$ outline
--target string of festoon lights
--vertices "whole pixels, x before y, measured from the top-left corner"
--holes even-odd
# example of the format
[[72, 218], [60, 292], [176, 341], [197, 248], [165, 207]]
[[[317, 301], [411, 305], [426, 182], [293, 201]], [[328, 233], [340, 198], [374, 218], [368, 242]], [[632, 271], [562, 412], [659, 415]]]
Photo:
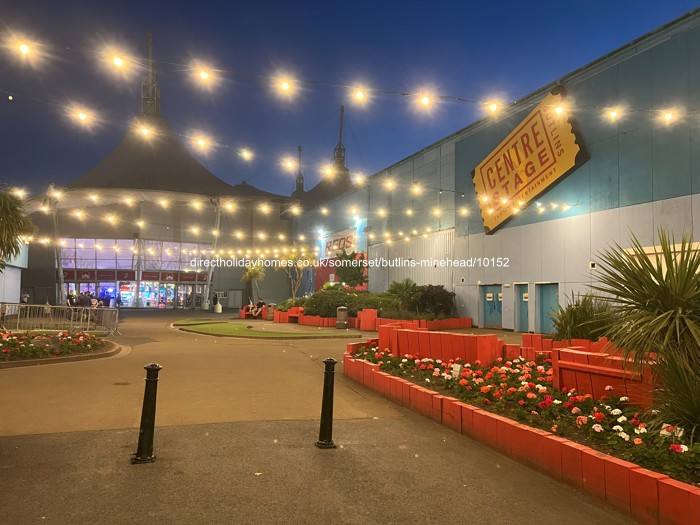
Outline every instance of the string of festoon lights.
[[[413, 90], [372, 88], [363, 83], [341, 83], [299, 78], [281, 70], [270, 74], [245, 73], [231, 68], [217, 67], [200, 60], [193, 60], [188, 63], [153, 61], [161, 68], [166, 65], [173, 72], [187, 75], [197, 87], [212, 92], [229, 77], [245, 76], [265, 81], [276, 95], [290, 101], [300, 94], [304, 85], [314, 85], [343, 90], [349, 102], [367, 108], [378, 95], [397, 96], [407, 99], [414, 110], [429, 114], [442, 101], [462, 102], [480, 107], [485, 117], [497, 118], [508, 110], [520, 111], [534, 106], [534, 102], [506, 102], [498, 98], [483, 99], [440, 94], [428, 88]], [[148, 61], [128, 51], [126, 47], [106, 44], [99, 49], [79, 49], [49, 45], [29, 36], [7, 31], [1, 38], [3, 50], [21, 64], [38, 69], [61, 53], [71, 53], [94, 57], [104, 70], [127, 81], [145, 70]], [[594, 111], [611, 124], [617, 124], [633, 113], [646, 113], [662, 126], [669, 126], [700, 113], [700, 109], [685, 110], [679, 106], [654, 109], [633, 107], [623, 104], [605, 107], [576, 105], [571, 100], [567, 105], [558, 106], [553, 109], [558, 114], [574, 114], [581, 111]], [[73, 103], [65, 105], [5, 89], [5, 98], [10, 102], [20, 98], [56, 107], [83, 129], [95, 131], [105, 124], [133, 125], [134, 120], [110, 117], [84, 105]], [[235, 153], [242, 162], [254, 162], [258, 156], [251, 146], [238, 146], [212, 137], [204, 132], [196, 132], [175, 135], [201, 154], [213, 154], [216, 149], [228, 150]], [[428, 192], [434, 192], [438, 205], [442, 192], [454, 193], [455, 197], [455, 215], [466, 217], [473, 211], [459, 203], [459, 198], [464, 198], [466, 194], [445, 189], [423, 186], [415, 182], [399, 183], [388, 177], [382, 177], [382, 184], [388, 192], [397, 190], [408, 192], [417, 200]], [[411, 207], [398, 209], [380, 206], [366, 212], [368, 218], [398, 216], [409, 218], [415, 214], [431, 215], [438, 219], [447, 211], [439, 205], [428, 208]], [[538, 214], [566, 213], [581, 203], [535, 202], [534, 208]], [[421, 232], [416, 230], [376, 233], [370, 233], [368, 237], [375, 241], [381, 238], [406, 240], [433, 232], [429, 228]], [[293, 173], [301, 168], [293, 155], [275, 157], [283, 169]], [[139, 127], [138, 120], [133, 131], [150, 141], [157, 132], [145, 126]], [[357, 185], [364, 185], [368, 179], [363, 173], [352, 173], [352, 180]], [[319, 168], [323, 177], [333, 177], [333, 168], [327, 164]], [[513, 203], [514, 214], [520, 213], [527, 203]], [[25, 189], [17, 188], [14, 193], [24, 198], [28, 195]], [[317, 210], [321, 215], [328, 215], [329, 209], [322, 207]], [[201, 233], [217, 234], [213, 231], [201, 229]], [[227, 203], [230, 212], [236, 204]], [[297, 215], [304, 211], [299, 208], [292, 214]], [[358, 215], [349, 209], [350, 216]]]

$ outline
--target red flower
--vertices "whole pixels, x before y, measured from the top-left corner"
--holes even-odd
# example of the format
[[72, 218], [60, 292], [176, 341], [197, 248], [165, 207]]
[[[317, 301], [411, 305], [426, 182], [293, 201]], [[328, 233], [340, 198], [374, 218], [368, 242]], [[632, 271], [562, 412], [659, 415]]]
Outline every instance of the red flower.
[[461, 379], [459, 382], [460, 385], [463, 386], [467, 385], [468, 383], [466, 379]]
[[680, 444], [672, 444], [669, 446], [669, 450], [674, 452], [681, 453], [683, 452], [683, 450]]
[[490, 387], [488, 386], [484, 386], [479, 390], [483, 393], [488, 393], [490, 391]]
[[598, 423], [602, 422], [605, 416], [602, 412], [596, 412], [593, 414]]

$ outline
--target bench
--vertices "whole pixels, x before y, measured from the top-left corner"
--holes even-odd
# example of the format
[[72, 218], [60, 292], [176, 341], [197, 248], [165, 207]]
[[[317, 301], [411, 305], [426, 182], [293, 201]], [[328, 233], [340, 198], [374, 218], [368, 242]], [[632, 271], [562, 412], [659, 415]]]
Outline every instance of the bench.
[[246, 305], [240, 309], [239, 314], [241, 319], [253, 318], [258, 319], [267, 319], [268, 308], [267, 305], [263, 306], [261, 312], [256, 316], [253, 315], [251, 310], [254, 307], [250, 305]]

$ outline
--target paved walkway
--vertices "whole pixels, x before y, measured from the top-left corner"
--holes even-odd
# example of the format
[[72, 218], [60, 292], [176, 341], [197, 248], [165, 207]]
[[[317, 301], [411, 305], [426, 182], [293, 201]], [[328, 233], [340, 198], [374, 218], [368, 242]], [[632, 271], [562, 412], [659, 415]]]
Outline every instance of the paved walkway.
[[[340, 363], [336, 377], [334, 439], [339, 449], [322, 451], [313, 446], [318, 434], [324, 357], [342, 358], [344, 340], [257, 341], [185, 334], [168, 328], [172, 320], [193, 315], [174, 312], [129, 312], [120, 328], [123, 336], [114, 339], [131, 347], [130, 352], [108, 359], [35, 367], [0, 370], [0, 523], [109, 524], [278, 524], [324, 523], [373, 524], [398, 523], [561, 524], [627, 524], [635, 522], [578, 493], [437, 424], [378, 397], [344, 378]], [[158, 458], [154, 464], [130, 465], [129, 460], [136, 447], [145, 373], [143, 365], [155, 361], [164, 366], [160, 376], [155, 451]]]

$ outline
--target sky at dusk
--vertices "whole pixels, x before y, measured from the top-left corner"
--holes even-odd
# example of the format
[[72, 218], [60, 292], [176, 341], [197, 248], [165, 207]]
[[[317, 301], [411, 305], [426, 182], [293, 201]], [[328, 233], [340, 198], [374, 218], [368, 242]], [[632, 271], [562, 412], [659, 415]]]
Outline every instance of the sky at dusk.
[[[46, 54], [34, 68], [3, 47], [0, 53], [0, 184], [22, 187], [42, 193], [50, 182], [62, 186], [84, 174], [106, 156], [127, 132], [130, 120], [140, 112], [140, 85], [146, 73], [142, 70], [127, 79], [111, 74], [101, 63], [104, 42], [121, 43], [134, 57], [146, 58], [146, 30], [153, 32], [155, 61], [161, 92], [161, 111], [178, 134], [189, 135], [200, 129], [218, 144], [206, 154], [193, 154], [218, 177], [232, 184], [245, 181], [265, 190], [288, 195], [293, 190], [295, 173], [286, 173], [278, 164], [282, 155], [296, 156], [297, 145], [303, 146], [303, 171], [309, 188], [321, 179], [321, 166], [330, 162], [338, 136], [339, 105], [346, 105], [345, 145], [350, 172], [371, 175], [483, 117], [483, 107], [477, 103], [443, 99], [429, 112], [416, 110], [415, 97], [398, 95], [430, 89], [435, 94], [482, 102], [497, 96], [509, 103], [700, 6], [699, 0], [589, 0], [522, 2], [421, 1], [303, 1], [139, 2], [124, 0], [117, 2], [4, 0], [0, 6], [0, 30], [3, 39], [11, 33], [24, 34]], [[99, 114], [101, 125], [87, 132], [63, 114], [69, 103], [80, 103]], [[294, 98], [278, 97], [270, 87], [271, 78], [283, 70], [299, 81]], [[218, 81], [209, 90], [198, 86], [189, 67], [194, 59], [210, 64]], [[348, 86], [358, 83], [387, 93], [371, 93], [365, 106], [354, 104]], [[253, 151], [256, 159], [247, 164], [235, 154], [243, 146]]]

